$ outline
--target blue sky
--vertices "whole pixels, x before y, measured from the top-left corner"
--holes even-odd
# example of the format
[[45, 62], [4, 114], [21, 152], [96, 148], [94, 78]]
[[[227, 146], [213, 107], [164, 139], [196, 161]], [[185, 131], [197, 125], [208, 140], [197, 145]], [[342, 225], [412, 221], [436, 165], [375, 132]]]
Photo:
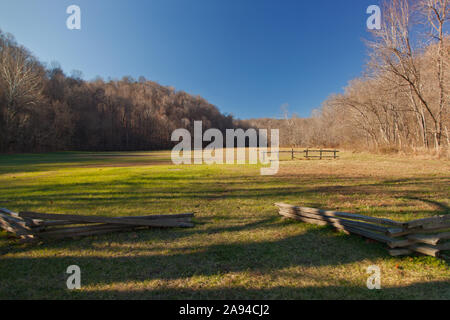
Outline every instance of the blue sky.
[[[98, 76], [105, 78], [121, 78], [126, 75], [137, 78], [141, 76], [192, 94], [199, 94], [215, 105], [222, 111], [243, 119], [259, 117], [281, 117], [281, 105], [288, 104], [290, 110], [305, 118], [332, 93], [341, 91], [348, 81], [361, 74], [366, 58], [366, 49], [362, 40], [369, 37], [366, 27], [367, 7], [380, 1], [352, 0], [318, 0], [312, 1], [294, 0], [52, 0], [1, 0], [0, 5], [0, 29], [13, 34], [18, 42], [28, 48], [43, 62], [57, 61], [68, 74], [73, 70], [80, 70], [87, 81]], [[66, 8], [73, 3], [81, 8], [82, 30], [68, 30], [66, 26]]]

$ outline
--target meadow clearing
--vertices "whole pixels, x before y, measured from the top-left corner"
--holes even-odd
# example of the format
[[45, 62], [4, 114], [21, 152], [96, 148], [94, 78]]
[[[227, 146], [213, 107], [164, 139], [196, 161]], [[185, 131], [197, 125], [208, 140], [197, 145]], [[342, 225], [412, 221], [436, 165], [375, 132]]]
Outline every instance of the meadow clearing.
[[[278, 202], [359, 213], [403, 221], [449, 213], [450, 199], [450, 162], [446, 160], [411, 158], [400, 156], [343, 152], [340, 159], [320, 161], [310, 160], [282, 161], [277, 176], [260, 176], [259, 165], [172, 165], [169, 152], [102, 153], [68, 152], [43, 154], [0, 155], [0, 206], [14, 211], [29, 210], [40, 212], [114, 216], [195, 212], [196, 227], [192, 229], [148, 230], [34, 244], [18, 244], [5, 233], [0, 232], [0, 299], [102, 299], [107, 298], [132, 299], [450, 299], [450, 274], [449, 261], [423, 256], [391, 258], [380, 244], [337, 232], [332, 229], [281, 219], [272, 203]], [[70, 291], [66, 287], [66, 268], [73, 263], [81, 267], [82, 289]], [[382, 290], [367, 290], [367, 266], [378, 265], [382, 273]]]

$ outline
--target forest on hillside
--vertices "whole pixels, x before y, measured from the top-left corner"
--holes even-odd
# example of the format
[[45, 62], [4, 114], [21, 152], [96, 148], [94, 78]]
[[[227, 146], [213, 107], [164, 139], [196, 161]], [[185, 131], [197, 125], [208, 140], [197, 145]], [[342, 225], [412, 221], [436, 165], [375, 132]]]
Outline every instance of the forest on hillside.
[[285, 113], [284, 119], [264, 119], [238, 120], [229, 115], [225, 115], [203, 98], [141, 78], [137, 80], [128, 77], [118, 80], [105, 81], [101, 79], [87, 82], [76, 75], [66, 76], [59, 66], [46, 67], [24, 47], [16, 43], [13, 36], [0, 32], [0, 152], [33, 152], [67, 150], [144, 150], [167, 149], [172, 147], [171, 134], [176, 128], [185, 128], [193, 132], [193, 121], [202, 120], [204, 129], [217, 128], [222, 131], [234, 128], [250, 128], [280, 129], [280, 145], [287, 147], [343, 147], [353, 149], [377, 151], [432, 151], [447, 155], [450, 144], [450, 37], [448, 33], [450, 17], [450, 0], [389, 0], [384, 3], [381, 29], [372, 31], [367, 43], [368, 62], [360, 77], [349, 82], [343, 93], [333, 94], [307, 120]]
[[124, 77], [120, 80], [105, 81], [101, 79], [90, 81], [83, 81], [76, 73], [68, 77], [56, 63], [47, 68], [24, 47], [16, 43], [12, 35], [0, 32], [0, 152], [33, 152], [75, 150], [87, 151], [92, 150], [99, 151], [144, 150], [167, 149], [173, 146], [170, 135], [176, 128], [186, 128], [193, 132], [193, 120], [202, 120], [204, 128], [217, 128], [221, 130], [234, 127], [232, 116], [223, 114], [214, 106], [201, 97], [188, 94], [143, 78], [135, 80], [130, 77]]

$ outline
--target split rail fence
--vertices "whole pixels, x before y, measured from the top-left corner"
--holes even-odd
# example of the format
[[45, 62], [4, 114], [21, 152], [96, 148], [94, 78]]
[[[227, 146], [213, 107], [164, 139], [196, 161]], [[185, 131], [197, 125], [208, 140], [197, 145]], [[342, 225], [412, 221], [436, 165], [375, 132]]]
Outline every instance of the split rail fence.
[[23, 242], [34, 241], [44, 239], [55, 239], [70, 238], [103, 234], [115, 232], [129, 231], [152, 228], [190, 228], [195, 226], [191, 220], [195, 215], [192, 213], [188, 213], [168, 215], [160, 215], [117, 217], [86, 216], [82, 215], [54, 214], [28, 212], [22, 212], [16, 213], [6, 209], [0, 209], [0, 228], [18, 238]]
[[[299, 158], [312, 159], [317, 159], [321, 160], [326, 159], [338, 159], [339, 157], [338, 153], [341, 151], [337, 150], [315, 149], [296, 150], [292, 148], [291, 150], [282, 150], [275, 153], [282, 154], [289, 154], [292, 161]], [[276, 152], [266, 151], [268, 152], [263, 152], [263, 159], [265, 160], [267, 154], [271, 154]]]
[[287, 218], [317, 225], [326, 225], [331, 226], [348, 234], [355, 234], [387, 245], [389, 254], [393, 256], [409, 255], [417, 252], [426, 255], [437, 257], [441, 256], [443, 252], [450, 250], [450, 219], [450, 215], [445, 215], [416, 220], [405, 222], [400, 222], [383, 218], [379, 218], [344, 212], [331, 211], [312, 208], [294, 206], [282, 203], [275, 203], [279, 210], [279, 214]]

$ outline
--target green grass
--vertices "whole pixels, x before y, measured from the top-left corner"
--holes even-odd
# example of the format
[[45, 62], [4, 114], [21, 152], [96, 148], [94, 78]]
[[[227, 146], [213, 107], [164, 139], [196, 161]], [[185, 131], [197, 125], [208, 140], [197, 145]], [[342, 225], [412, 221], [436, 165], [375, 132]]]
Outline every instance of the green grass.
[[[447, 261], [421, 256], [398, 258], [389, 257], [383, 245], [339, 233], [329, 228], [283, 220], [277, 214], [273, 202], [284, 202], [314, 207], [343, 210], [400, 220], [406, 220], [449, 213], [450, 162], [442, 160], [430, 160], [378, 155], [343, 153], [341, 159], [329, 161], [283, 161], [277, 176], [261, 176], [257, 165], [174, 166], [170, 164], [170, 152], [130, 153], [62, 153], [0, 156], [0, 206], [16, 211], [27, 210], [54, 213], [72, 213], [112, 216], [196, 212], [196, 228], [189, 229], [153, 230], [115, 234], [31, 245], [18, 244], [0, 231], [0, 298], [51, 299], [121, 298], [156, 299], [450, 299], [450, 269]], [[80, 265], [82, 273], [82, 289], [76, 292], [66, 289], [66, 268], [73, 264]], [[367, 268], [377, 264], [382, 270], [382, 290], [372, 291], [366, 288]]]

